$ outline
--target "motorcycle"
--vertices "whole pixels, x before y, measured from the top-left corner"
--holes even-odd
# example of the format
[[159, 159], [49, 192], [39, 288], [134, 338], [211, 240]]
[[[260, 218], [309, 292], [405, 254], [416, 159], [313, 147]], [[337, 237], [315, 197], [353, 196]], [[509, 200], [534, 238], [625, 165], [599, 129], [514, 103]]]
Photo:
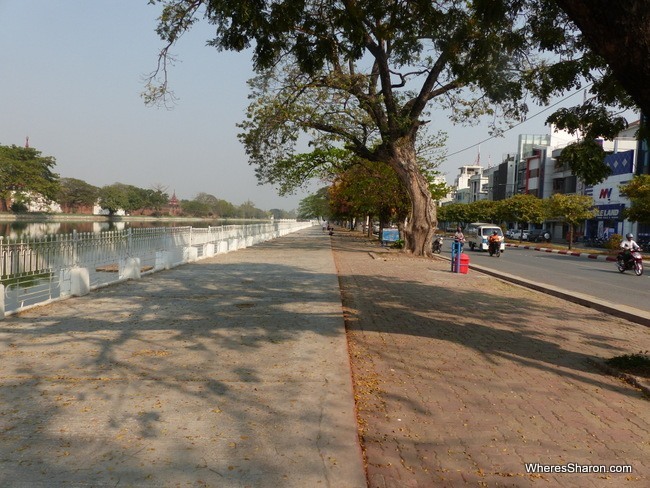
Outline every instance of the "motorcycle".
[[433, 253], [437, 253], [440, 254], [442, 247], [443, 241], [443, 237], [439, 236], [441, 237], [438, 237], [433, 240], [432, 249]]
[[488, 246], [488, 251], [490, 256], [496, 255], [496, 257], [500, 257], [501, 251], [501, 240], [490, 240]]
[[616, 265], [619, 272], [623, 273], [627, 270], [634, 270], [636, 276], [641, 276], [643, 273], [643, 258], [640, 252], [636, 251], [632, 251], [628, 260], [626, 261], [622, 252], [617, 257]]

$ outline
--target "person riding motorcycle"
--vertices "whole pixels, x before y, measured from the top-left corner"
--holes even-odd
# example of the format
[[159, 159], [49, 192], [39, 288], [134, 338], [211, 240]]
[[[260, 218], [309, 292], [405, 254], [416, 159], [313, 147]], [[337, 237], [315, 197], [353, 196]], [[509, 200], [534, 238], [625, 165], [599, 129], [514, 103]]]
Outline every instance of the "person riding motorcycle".
[[620, 247], [622, 250], [621, 254], [624, 260], [624, 263], [627, 265], [631, 258], [631, 253], [635, 251], [640, 251], [640, 247], [633, 239], [633, 234], [627, 233], [625, 237], [627, 238], [621, 242]]
[[[489, 247], [496, 246], [500, 246], [501, 240], [502, 240], [501, 236], [498, 235], [498, 231], [494, 230], [492, 234], [488, 239]], [[495, 247], [495, 250], [499, 248]]]

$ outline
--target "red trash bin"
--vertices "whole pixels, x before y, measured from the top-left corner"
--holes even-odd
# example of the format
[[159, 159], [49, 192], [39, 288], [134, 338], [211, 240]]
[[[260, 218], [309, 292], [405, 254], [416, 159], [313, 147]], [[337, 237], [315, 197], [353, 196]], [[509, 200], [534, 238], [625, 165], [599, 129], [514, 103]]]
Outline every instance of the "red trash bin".
[[470, 260], [469, 255], [465, 254], [466, 253], [461, 253], [460, 256], [460, 261], [459, 272], [463, 274], [467, 274], [469, 269], [469, 264]]

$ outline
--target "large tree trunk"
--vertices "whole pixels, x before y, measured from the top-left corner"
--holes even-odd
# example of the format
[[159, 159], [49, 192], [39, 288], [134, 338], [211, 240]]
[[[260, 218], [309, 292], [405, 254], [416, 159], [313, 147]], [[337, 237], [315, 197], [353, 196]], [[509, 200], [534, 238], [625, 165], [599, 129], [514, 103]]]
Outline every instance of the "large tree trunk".
[[390, 162], [407, 191], [411, 202], [411, 211], [404, 230], [404, 248], [407, 252], [420, 256], [432, 256], [432, 241], [437, 223], [436, 216], [436, 207], [431, 195], [428, 183], [417, 164], [414, 140], [406, 139], [394, 146], [394, 154]]
[[620, 83], [646, 114], [650, 114], [650, 32], [650, 11], [647, 0], [632, 0], [624, 2], [613, 2], [609, 0], [555, 0], [578, 27], [592, 50], [604, 58]]

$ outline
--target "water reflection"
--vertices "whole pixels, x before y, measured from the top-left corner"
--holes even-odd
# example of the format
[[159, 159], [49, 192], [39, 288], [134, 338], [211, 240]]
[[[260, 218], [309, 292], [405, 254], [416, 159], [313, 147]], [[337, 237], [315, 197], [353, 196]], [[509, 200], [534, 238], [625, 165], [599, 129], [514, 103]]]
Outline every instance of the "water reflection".
[[22, 221], [0, 222], [0, 236], [12, 239], [23, 237], [37, 238], [55, 234], [70, 234], [74, 231], [96, 233], [106, 231], [119, 231], [130, 228], [171, 227], [190, 226], [198, 228], [202, 227], [215, 226], [239, 223], [231, 220], [225, 221], [177, 221], [154, 220], [150, 221], [74, 221], [56, 222], [52, 221], [42, 222], [30, 222]]

